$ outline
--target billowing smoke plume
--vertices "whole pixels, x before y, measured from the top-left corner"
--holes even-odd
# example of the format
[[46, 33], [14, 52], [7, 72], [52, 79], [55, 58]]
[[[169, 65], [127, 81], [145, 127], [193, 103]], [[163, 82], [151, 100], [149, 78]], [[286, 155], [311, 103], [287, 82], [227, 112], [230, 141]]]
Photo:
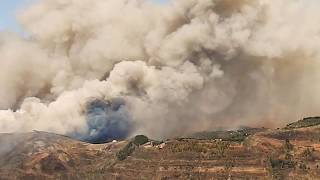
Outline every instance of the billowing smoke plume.
[[[144, 0], [42, 0], [19, 13], [18, 17], [27, 35], [23, 39], [12, 33], [4, 32], [0, 35], [0, 109], [0, 132], [30, 131], [34, 129], [65, 134], [77, 134], [85, 140], [100, 141], [116, 137], [122, 138], [130, 134], [143, 133], [155, 138], [161, 138], [195, 131], [213, 129], [219, 127], [231, 128], [243, 125], [279, 125], [304, 116], [319, 115], [320, 96], [318, 95], [320, 78], [320, 25], [317, 21], [320, 17], [320, 1], [308, 0], [175, 0], [167, 5], [156, 5]], [[121, 99], [121, 103], [115, 106], [104, 102]]]
[[72, 137], [78, 138], [84, 141], [87, 141], [93, 143], [102, 143], [109, 142], [115, 139], [119, 140], [124, 139], [129, 135], [130, 129], [132, 126], [130, 121], [130, 117], [126, 108], [125, 107], [125, 102], [121, 99], [114, 99], [108, 102], [97, 99], [88, 102], [87, 108], [87, 114], [86, 118], [87, 120], [88, 130], [86, 133], [78, 134], [71, 134]]

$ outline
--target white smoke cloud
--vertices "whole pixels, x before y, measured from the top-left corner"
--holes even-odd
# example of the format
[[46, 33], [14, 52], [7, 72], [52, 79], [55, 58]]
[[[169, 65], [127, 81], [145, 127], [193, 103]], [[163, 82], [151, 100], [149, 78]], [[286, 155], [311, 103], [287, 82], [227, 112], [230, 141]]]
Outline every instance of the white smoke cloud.
[[282, 124], [294, 119], [319, 113], [320, 97], [316, 93], [320, 88], [317, 82], [320, 80], [319, 66], [320, 26], [316, 21], [319, 16], [320, 1], [286, 0], [238, 0], [176, 0], [167, 5], [155, 5], [147, 1], [139, 0], [42, 0], [19, 13], [19, 19], [29, 37], [24, 38], [8, 33], [0, 33], [0, 99], [0, 132], [12, 132], [29, 131], [34, 129], [65, 134], [87, 131], [85, 108], [89, 99], [98, 98], [106, 100], [119, 97], [125, 100], [131, 119], [135, 125], [135, 133], [144, 133], [154, 137], [163, 137], [219, 127], [236, 127], [242, 125], [255, 124], [259, 125]]

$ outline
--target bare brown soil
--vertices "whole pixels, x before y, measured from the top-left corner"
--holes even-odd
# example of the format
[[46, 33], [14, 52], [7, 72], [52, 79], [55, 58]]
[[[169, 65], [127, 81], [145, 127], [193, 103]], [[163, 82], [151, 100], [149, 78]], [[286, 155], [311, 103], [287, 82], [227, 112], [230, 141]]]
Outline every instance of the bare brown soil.
[[0, 179], [126, 179], [154, 179], [158, 180], [177, 179], [320, 179], [320, 130], [318, 126], [295, 129], [283, 129], [258, 131], [254, 134], [250, 134], [241, 141], [226, 140], [218, 139], [178, 139], [168, 140], [163, 148], [156, 146], [139, 146], [124, 160], [119, 160], [116, 154], [129, 143], [125, 141], [121, 142], [95, 145], [80, 142], [66, 137], [48, 133], [38, 132], [19, 134], [0, 134]]

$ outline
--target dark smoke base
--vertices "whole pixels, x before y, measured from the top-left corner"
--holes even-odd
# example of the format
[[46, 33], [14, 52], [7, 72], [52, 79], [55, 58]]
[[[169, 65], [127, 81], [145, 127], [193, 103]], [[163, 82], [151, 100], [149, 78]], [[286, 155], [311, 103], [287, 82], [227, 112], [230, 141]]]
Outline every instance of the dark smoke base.
[[75, 134], [71, 136], [75, 138], [87, 142], [96, 144], [99, 143], [105, 143], [110, 142], [114, 140], [122, 140], [128, 137], [131, 130], [132, 125], [130, 119], [128, 111], [125, 105], [125, 101], [119, 98], [117, 99], [113, 99], [109, 101], [105, 101], [100, 99], [96, 99], [89, 101], [86, 107], [86, 116], [88, 131], [83, 134]]

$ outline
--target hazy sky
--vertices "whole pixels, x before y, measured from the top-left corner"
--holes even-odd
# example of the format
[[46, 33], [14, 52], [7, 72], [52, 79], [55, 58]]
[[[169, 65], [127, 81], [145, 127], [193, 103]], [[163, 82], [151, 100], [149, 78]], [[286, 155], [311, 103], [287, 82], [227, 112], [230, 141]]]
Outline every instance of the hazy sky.
[[[21, 8], [32, 1], [34, 0], [0, 0], [0, 31], [3, 30], [9, 30], [20, 31], [19, 26], [16, 22], [15, 18], [15, 14], [18, 9]], [[169, 1], [170, 0], [150, 0], [158, 3], [165, 3]]]

